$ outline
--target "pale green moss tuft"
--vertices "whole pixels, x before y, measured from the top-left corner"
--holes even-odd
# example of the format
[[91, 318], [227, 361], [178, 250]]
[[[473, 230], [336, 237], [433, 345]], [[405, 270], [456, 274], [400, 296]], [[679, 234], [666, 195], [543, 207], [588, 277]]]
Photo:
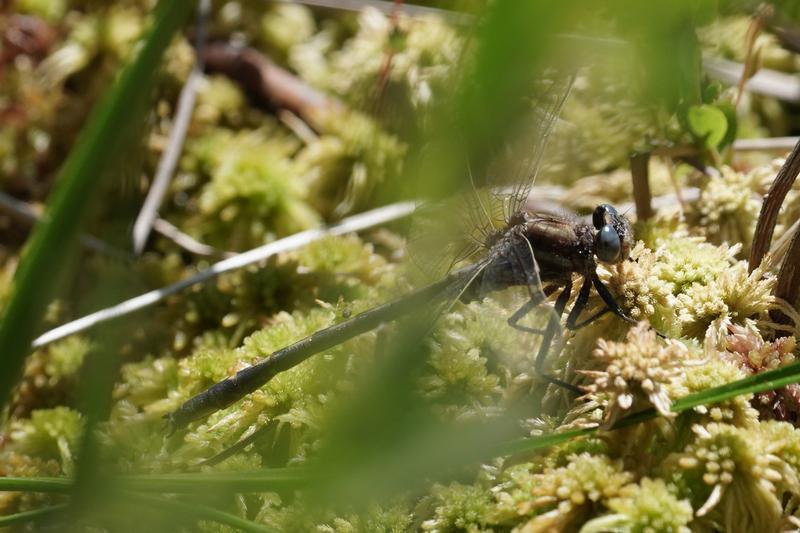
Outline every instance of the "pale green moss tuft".
[[586, 522], [580, 530], [580, 533], [599, 533], [609, 531], [624, 533], [688, 533], [692, 530], [688, 527], [693, 518], [693, 511], [690, 503], [686, 500], [677, 498], [675, 488], [668, 485], [661, 479], [644, 478], [637, 484], [628, 485], [621, 489], [621, 496], [608, 500], [607, 505], [613, 514], [604, 515]]
[[73, 468], [78, 445], [83, 427], [81, 415], [76, 411], [63, 406], [50, 409], [33, 411], [30, 418], [13, 420], [8, 431], [10, 441], [6, 451], [19, 453], [48, 460], [58, 460], [63, 473], [70, 474]]
[[308, 40], [313, 34], [316, 28], [313, 13], [305, 6], [288, 3], [270, 5], [260, 20], [261, 32], [260, 37], [272, 50], [286, 56], [291, 48]]
[[743, 255], [749, 253], [751, 242], [761, 206], [759, 194], [765, 190], [765, 177], [759, 172], [742, 173], [723, 165], [719, 174], [708, 177], [701, 190], [699, 199], [693, 203], [688, 218], [695, 231], [707, 238], [709, 242], [716, 244], [731, 243], [741, 243]]
[[669, 336], [687, 336], [699, 339], [703, 338], [709, 326], [716, 320], [729, 318], [739, 323], [752, 316], [763, 316], [776, 305], [772, 292], [775, 278], [759, 268], [748, 274], [746, 262], [736, 262], [734, 257], [739, 247], [714, 246], [699, 239], [678, 234], [669, 239], [661, 240], [656, 250], [651, 250], [638, 243], [631, 252], [632, 261], [623, 263], [612, 273], [609, 281], [616, 292], [620, 293], [633, 318], [647, 318], [658, 331]]
[[15, 3], [14, 7], [17, 12], [37, 16], [51, 22], [59, 22], [64, 15], [67, 9], [67, 0], [20, 0]]
[[308, 42], [293, 48], [289, 63], [311, 84], [339, 95], [362, 109], [380, 108], [382, 76], [391, 87], [384, 90], [395, 98], [391, 105], [403, 110], [415, 109], [418, 113], [440, 99], [448, 97], [446, 81], [450, 81], [453, 68], [457, 64], [463, 43], [453, 28], [445, 24], [437, 17], [416, 17], [412, 19], [399, 15], [396, 28], [390, 19], [376, 9], [368, 8], [360, 12], [357, 33], [338, 50], [332, 51], [333, 35], [329, 33], [319, 34]]
[[496, 493], [502, 509], [515, 509], [519, 517], [531, 517], [523, 527], [525, 531], [547, 531], [556, 530], [563, 531], [580, 524], [599, 506], [605, 506], [609, 499], [620, 496], [622, 488], [632, 481], [632, 475], [622, 469], [621, 463], [602, 455], [594, 456], [585, 453], [572, 457], [566, 466], [552, 469], [526, 476], [519, 470], [514, 477], [514, 485]]
[[689, 489], [694, 503], [700, 502], [700, 507], [696, 509], [696, 516], [713, 524], [718, 524], [725, 530], [748, 531], [777, 531], [782, 521], [782, 507], [777, 486], [783, 480], [781, 472], [786, 466], [784, 460], [773, 454], [775, 443], [768, 441], [757, 426], [748, 429], [735, 427], [727, 424], [710, 423], [704, 426], [696, 425], [692, 428], [698, 437], [684, 451], [665, 463], [665, 468], [674, 463], [682, 470], [683, 481]]
[[313, 124], [324, 133], [301, 150], [296, 157], [296, 161], [309, 188], [309, 197], [315, 208], [325, 216], [340, 218], [368, 207], [373, 203], [380, 186], [388, 181], [398, 179], [401, 173], [403, 158], [406, 152], [406, 145], [396, 137], [384, 131], [374, 119], [354, 111], [336, 107], [317, 112]]
[[[735, 15], [713, 19], [707, 26], [698, 29], [698, 37], [707, 53], [720, 57], [742, 62], [746, 61], [747, 55], [748, 33], [753, 22], [753, 17], [744, 15]], [[753, 45], [758, 54], [759, 62], [763, 67], [780, 70], [790, 70], [797, 67], [797, 57], [782, 46], [779, 39], [773, 34], [769, 32], [761, 32], [757, 36]]]
[[663, 416], [670, 417], [674, 415], [670, 410], [672, 399], [669, 394], [674, 383], [680, 379], [688, 366], [697, 365], [700, 361], [691, 359], [689, 350], [685, 344], [672, 340], [659, 341], [654, 330], [650, 329], [646, 323], [640, 323], [629, 331], [625, 342], [612, 342], [600, 339], [593, 353], [594, 359], [600, 363], [602, 370], [587, 370], [579, 372], [594, 380], [586, 389], [592, 399], [605, 399], [606, 407], [603, 425], [607, 428], [612, 426], [618, 419], [632, 409], [637, 410], [651, 405]]
[[205, 242], [221, 246], [246, 249], [262, 244], [280, 235], [290, 234], [317, 225], [318, 217], [304, 202], [306, 192], [297, 177], [297, 168], [289, 156], [294, 147], [292, 142], [267, 137], [267, 130], [257, 130], [232, 132], [218, 128], [197, 139], [188, 146], [189, 154], [186, 159], [191, 169], [209, 176], [210, 180], [199, 195], [197, 216], [187, 221], [186, 228]]
[[[705, 364], [688, 368], [676, 384], [673, 393], [677, 398], [727, 384], [744, 378], [748, 375], [736, 364], [713, 353], [708, 353]], [[694, 408], [694, 413], [700, 415], [704, 421], [715, 422], [723, 422], [740, 426], [746, 426], [756, 423], [758, 419], [758, 412], [750, 406], [752, 394], [737, 396], [731, 399], [711, 405], [702, 405]]]
[[214, 75], [206, 77], [198, 87], [196, 108], [192, 118], [196, 123], [212, 125], [221, 123], [235, 125], [241, 124], [244, 116], [247, 112], [245, 96], [242, 91], [234, 82], [223, 76]]
[[453, 483], [447, 486], [437, 485], [431, 490], [435, 503], [434, 517], [427, 520], [422, 524], [422, 530], [431, 532], [466, 531], [470, 532], [489, 531], [488, 525], [493, 506], [493, 499], [490, 492], [481, 486]]

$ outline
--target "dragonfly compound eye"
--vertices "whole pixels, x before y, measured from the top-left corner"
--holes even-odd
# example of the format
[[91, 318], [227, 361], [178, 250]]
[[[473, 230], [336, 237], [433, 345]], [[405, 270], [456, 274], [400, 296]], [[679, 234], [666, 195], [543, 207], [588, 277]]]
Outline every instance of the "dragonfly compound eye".
[[596, 207], [593, 213], [592, 219], [594, 227], [599, 230], [609, 223], [608, 216], [618, 216], [616, 209], [612, 206], [608, 204], [601, 204]]
[[595, 241], [595, 252], [598, 258], [604, 262], [614, 262], [619, 259], [621, 248], [621, 240], [616, 230], [611, 225], [604, 225], [597, 235]]

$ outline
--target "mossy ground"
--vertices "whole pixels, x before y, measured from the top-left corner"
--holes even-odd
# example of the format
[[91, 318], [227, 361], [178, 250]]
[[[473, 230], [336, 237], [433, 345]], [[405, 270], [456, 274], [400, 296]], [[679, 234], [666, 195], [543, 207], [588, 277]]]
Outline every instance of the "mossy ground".
[[[719, 169], [710, 175], [656, 158], [650, 166], [653, 194], [669, 193], [675, 186], [699, 188], [698, 200], [661, 209], [650, 220], [637, 222], [633, 261], [599, 272], [625, 309], [641, 323], [633, 327], [609, 315], [568, 336], [563, 352], [550, 363], [564, 378], [587, 388], [579, 401], [536, 378], [531, 363], [538, 341], [505, 325], [515, 299], [509, 295], [451, 307], [426, 341], [427, 357], [412, 377], [413, 394], [444, 423], [493, 420], [521, 405], [525, 415], [516, 422], [525, 435], [613, 422], [642, 408], [655, 407], [664, 417], [620, 430], [576, 439], [539, 453], [464, 468], [384, 500], [318, 508], [307, 493], [227, 495], [221, 508], [278, 530], [359, 531], [778, 531], [800, 524], [800, 396], [792, 387], [673, 414], [668, 409], [675, 399], [794, 361], [794, 337], [778, 338], [769, 311], [786, 307], [772, 296], [776, 275], [766, 267], [748, 273], [746, 261], [763, 196], [781, 163], [762, 155], [736, 159], [718, 154]], [[466, 41], [463, 29], [434, 17], [393, 20], [372, 9], [356, 15], [316, 13], [298, 5], [243, 1], [219, 3], [210, 22], [213, 36], [237, 35], [320, 90], [339, 98], [345, 107], [318, 118], [314, 135], [304, 137], [285, 120], [252, 107], [239, 86], [218, 74], [204, 78], [183, 156], [161, 214], [189, 235], [222, 251], [241, 251], [379, 204], [395, 191], [408, 148], [427, 128], [431, 111], [450, 96]], [[360, 382], [379, 365], [391, 327], [359, 336], [280, 374], [256, 392], [174, 436], [167, 436], [163, 417], [188, 398], [277, 349], [406, 291], [413, 276], [405, 267], [401, 226], [353, 236], [331, 237], [176, 295], [147, 314], [134, 316], [115, 353], [122, 361], [109, 418], [99, 431], [114, 472], [146, 474], [193, 470], [249, 472], [264, 467], [308, 465], [325, 445], [328, 426]], [[144, 24], [150, 2], [43, 2], [17, 0], [15, 10], [44, 20], [57, 34], [52, 43], [1, 65], [0, 111], [18, 118], [0, 123], [0, 181], [4, 190], [32, 203], [42, 203], [87, 111], [106, 87]], [[565, 186], [564, 204], [584, 213], [602, 201], [621, 205], [631, 200], [631, 178], [626, 159], [632, 150], [693, 140], [679, 120], [633, 100], [619, 70], [594, 67], [584, 69], [557, 125], [539, 183]], [[76, 399], [93, 337], [81, 334], [32, 353], [1, 433], [0, 475], [53, 476], [72, 474], [79, 456], [83, 419]], [[177, 280], [214, 260], [191, 257], [166, 238], [155, 237], [144, 257], [132, 262], [90, 254], [49, 312], [46, 326], [53, 326], [105, 303]], [[182, 37], [171, 46], [144, 141], [123, 170], [130, 177], [111, 197], [122, 205], [138, 205], [163, 147], [179, 89], [191, 66], [190, 42]], [[790, 116], [773, 100], [755, 96], [740, 104], [739, 134], [783, 134]], [[699, 33], [707, 52], [742, 60], [747, 18], [722, 15]], [[0, 302], [5, 298], [25, 232], [4, 217]], [[798, 55], [784, 52], [767, 33], [761, 46], [764, 65], [795, 73]], [[55, 499], [41, 494], [1, 493], [0, 508], [6, 513], [35, 508]], [[775, 238], [785, 234], [800, 214], [800, 188], [794, 187], [780, 215]], [[130, 212], [100, 207], [93, 228], [123, 227]], [[260, 430], [251, 445], [214, 466], [200, 464]], [[94, 288], [98, 279], [112, 280], [114, 298]], [[99, 235], [124, 248], [125, 242], [109, 228]], [[200, 522], [199, 529], [218, 529], [214, 523]]]

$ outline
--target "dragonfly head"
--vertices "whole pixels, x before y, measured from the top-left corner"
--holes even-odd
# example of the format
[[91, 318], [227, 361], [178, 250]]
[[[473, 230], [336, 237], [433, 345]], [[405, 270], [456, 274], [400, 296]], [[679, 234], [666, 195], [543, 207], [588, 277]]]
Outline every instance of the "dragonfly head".
[[617, 263], [628, 259], [632, 240], [632, 233], [629, 221], [612, 206], [608, 204], [601, 204], [595, 208], [592, 219], [594, 227], [597, 231], [594, 241], [594, 252], [599, 260], [606, 263]]

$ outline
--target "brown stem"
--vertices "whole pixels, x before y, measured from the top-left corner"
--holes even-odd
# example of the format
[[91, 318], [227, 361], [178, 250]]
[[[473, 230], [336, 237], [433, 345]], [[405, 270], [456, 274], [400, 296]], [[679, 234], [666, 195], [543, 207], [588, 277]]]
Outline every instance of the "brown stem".
[[643, 153], [631, 156], [630, 163], [632, 178], [634, 201], [638, 220], [647, 220], [653, 216], [653, 211], [651, 203], [652, 197], [649, 182], [649, 165], [650, 153]]
[[[800, 141], [794, 147], [776, 177], [768, 192], [764, 197], [752, 244], [749, 260], [749, 271], [751, 272], [760, 265], [770, 247], [779, 211], [788, 192], [791, 188], [800, 170]], [[787, 260], [791, 256], [787, 255]]]
[[218, 42], [208, 44], [205, 48], [203, 55], [207, 71], [222, 73], [237, 82], [255, 104], [271, 110], [286, 109], [291, 111], [313, 126], [318, 112], [339, 105], [338, 101], [316, 90], [288, 71], [275, 64], [260, 52], [252, 48], [234, 46], [228, 43]]

